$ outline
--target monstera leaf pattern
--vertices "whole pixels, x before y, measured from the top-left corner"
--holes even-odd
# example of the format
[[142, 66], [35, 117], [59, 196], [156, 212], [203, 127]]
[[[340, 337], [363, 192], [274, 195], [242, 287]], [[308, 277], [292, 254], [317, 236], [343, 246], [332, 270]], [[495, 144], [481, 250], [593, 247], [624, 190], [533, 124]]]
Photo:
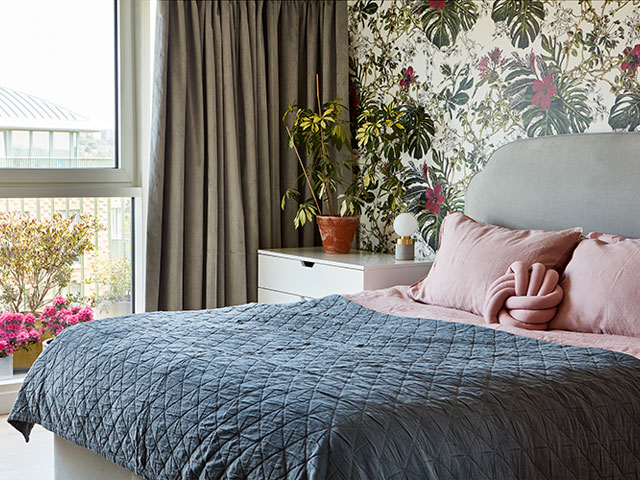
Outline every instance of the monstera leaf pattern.
[[471, 0], [422, 0], [416, 8], [416, 13], [421, 16], [421, 23], [426, 35], [433, 44], [438, 47], [448, 46], [455, 43], [459, 33], [462, 31], [469, 31], [474, 25], [478, 18], [478, 12], [477, 5]]
[[517, 47], [523, 49], [529, 46], [534, 40], [540, 31], [541, 22], [544, 18], [544, 11], [543, 2], [538, 0], [495, 0], [492, 11], [491, 18], [496, 22], [506, 22], [509, 27], [511, 40], [512, 44]]
[[640, 124], [640, 93], [627, 92], [617, 96], [614, 104], [611, 109], [608, 123], [614, 130], [624, 130], [633, 131], [637, 129]]
[[511, 70], [505, 79], [506, 84], [505, 94], [511, 98], [513, 109], [521, 112], [523, 125], [528, 137], [584, 132], [590, 125], [592, 118], [586, 94], [580, 85], [579, 79], [572, 79], [563, 73], [561, 66], [565, 58], [557, 44], [543, 36], [543, 48], [546, 54], [538, 56], [532, 53], [527, 61], [516, 54], [507, 67]]
[[420, 227], [419, 251], [426, 252], [437, 247], [439, 227], [447, 212], [464, 210], [464, 196], [471, 177], [483, 168], [493, 151], [502, 145], [519, 138], [613, 130], [640, 131], [640, 0], [353, 0], [349, 3], [350, 23], [350, 62], [361, 103], [372, 96], [380, 96], [399, 105], [409, 95], [412, 99], [411, 123], [416, 126], [423, 117], [426, 123], [424, 135], [416, 128], [415, 148], [403, 153], [404, 171], [397, 174], [403, 185], [406, 208], [417, 216]]

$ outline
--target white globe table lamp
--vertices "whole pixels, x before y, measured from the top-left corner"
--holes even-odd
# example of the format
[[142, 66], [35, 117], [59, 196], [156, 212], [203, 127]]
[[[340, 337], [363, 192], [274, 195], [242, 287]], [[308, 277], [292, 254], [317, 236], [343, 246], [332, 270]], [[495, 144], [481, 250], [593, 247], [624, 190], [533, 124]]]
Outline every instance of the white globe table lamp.
[[394, 221], [394, 230], [399, 236], [395, 249], [395, 258], [398, 260], [414, 260], [414, 241], [411, 236], [415, 233], [418, 228], [418, 221], [411, 213], [403, 213], [398, 215]]

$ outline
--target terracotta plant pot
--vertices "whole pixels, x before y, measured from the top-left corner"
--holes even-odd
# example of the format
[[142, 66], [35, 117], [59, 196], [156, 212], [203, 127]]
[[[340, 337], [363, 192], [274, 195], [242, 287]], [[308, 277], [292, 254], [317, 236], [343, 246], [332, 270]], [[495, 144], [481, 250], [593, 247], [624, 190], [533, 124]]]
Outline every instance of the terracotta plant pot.
[[323, 244], [324, 251], [327, 253], [333, 253], [344, 254], [349, 253], [352, 244], [356, 229], [359, 223], [359, 217], [351, 216], [346, 217], [334, 216], [317, 216], [316, 218]]

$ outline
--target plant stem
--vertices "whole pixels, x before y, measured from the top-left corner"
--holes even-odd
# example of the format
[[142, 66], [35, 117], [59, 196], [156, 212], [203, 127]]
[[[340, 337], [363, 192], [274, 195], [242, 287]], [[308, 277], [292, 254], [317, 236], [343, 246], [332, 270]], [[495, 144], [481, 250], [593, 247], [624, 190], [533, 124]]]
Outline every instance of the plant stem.
[[286, 125], [285, 128], [292, 143], [295, 152], [301, 166], [308, 186], [310, 190], [317, 208], [318, 210], [318, 215], [322, 215], [322, 211], [315, 194], [309, 178], [306, 169], [296, 146], [289, 128]]
[[[329, 209], [330, 215], [335, 215], [332, 196], [330, 191], [328, 182], [325, 182], [325, 187], [324, 189], [327, 196], [327, 202]], [[318, 112], [321, 117], [322, 115], [322, 106], [320, 98], [319, 85], [319, 74], [316, 74], [316, 90], [318, 106]], [[325, 156], [324, 133], [321, 123], [319, 127], [320, 132], [321, 152], [324, 159]]]

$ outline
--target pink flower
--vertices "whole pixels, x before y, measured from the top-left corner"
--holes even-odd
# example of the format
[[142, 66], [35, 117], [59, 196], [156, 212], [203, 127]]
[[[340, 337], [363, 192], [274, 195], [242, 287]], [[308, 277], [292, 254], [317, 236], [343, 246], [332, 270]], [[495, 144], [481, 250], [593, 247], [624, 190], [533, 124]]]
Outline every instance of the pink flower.
[[31, 314], [24, 315], [19, 313], [6, 312], [0, 316], [0, 358], [13, 354], [18, 348], [25, 348], [34, 343], [38, 343], [40, 339], [38, 332], [34, 329], [35, 323], [35, 317]]
[[429, 7], [438, 10], [443, 10], [445, 6], [446, 0], [430, 0], [429, 3]]
[[83, 323], [84, 322], [85, 322], [93, 320], [93, 311], [90, 307], [86, 306], [79, 311], [78, 315]]
[[497, 65], [504, 63], [504, 59], [501, 59], [501, 55], [502, 51], [497, 47], [492, 50], [492, 51], [488, 53], [488, 55], [492, 62]]
[[350, 90], [350, 109], [353, 116], [355, 114], [360, 103], [360, 101], [357, 90], [354, 86]]
[[542, 81], [536, 79], [533, 83], [533, 90], [535, 93], [532, 99], [532, 104], [538, 106], [543, 109], [548, 109], [551, 105], [551, 100], [557, 91], [557, 88], [553, 84], [553, 79], [551, 74], [547, 74]]
[[481, 58], [478, 64], [478, 68], [479, 72], [481, 78], [485, 78], [492, 73], [496, 73], [498, 69], [502, 69], [506, 63], [505, 59], [501, 57], [502, 51], [497, 47], [490, 52], [486, 55]]
[[428, 166], [426, 162], [423, 165], [423, 173], [424, 179], [428, 181], [429, 180], [428, 175]]
[[534, 53], [535, 52], [531, 51], [529, 56], [529, 60], [530, 66], [534, 73], [535, 75], [536, 71], [535, 62], [536, 58]]
[[489, 64], [489, 60], [488, 56], [483, 56], [480, 60], [478, 64], [478, 68], [480, 77], [483, 78], [487, 77], [491, 71], [491, 68]]
[[433, 189], [429, 188], [426, 189], [425, 196], [427, 200], [425, 204], [425, 209], [430, 211], [436, 215], [440, 213], [442, 203], [444, 203], [445, 199], [444, 195], [442, 195], [442, 186], [438, 183]]
[[58, 302], [54, 299], [55, 307], [51, 306], [46, 306], [40, 318], [40, 322], [42, 326], [39, 333], [43, 335], [47, 332], [55, 336], [61, 332], [65, 328], [85, 322], [93, 320], [93, 311], [90, 306], [71, 305], [66, 302], [62, 303]]
[[61, 296], [57, 296], [53, 298], [53, 303], [55, 306], [62, 305], [66, 305], [66, 303], [67, 303], [65, 298]]
[[400, 86], [405, 88], [407, 91], [415, 79], [414, 71], [411, 65], [410, 67], [404, 68], [402, 69], [401, 74], [402, 78], [399, 83]]
[[620, 66], [621, 70], [632, 76], [636, 74], [637, 69], [640, 64], [640, 44], [637, 44], [633, 49], [626, 47], [623, 53], [624, 59]]

